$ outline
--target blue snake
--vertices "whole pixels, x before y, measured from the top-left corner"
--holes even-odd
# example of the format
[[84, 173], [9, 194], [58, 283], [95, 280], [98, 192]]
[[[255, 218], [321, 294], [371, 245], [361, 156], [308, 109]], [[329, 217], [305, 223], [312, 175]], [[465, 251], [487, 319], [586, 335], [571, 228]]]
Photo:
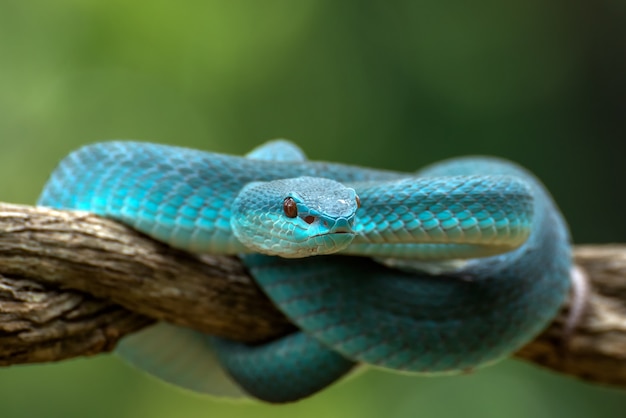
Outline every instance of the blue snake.
[[465, 157], [440, 162], [413, 174], [306, 160], [303, 151], [287, 141], [273, 141], [241, 157], [142, 142], [114, 141], [85, 146], [66, 157], [51, 175], [39, 199], [40, 206], [84, 210], [115, 219], [173, 247], [196, 253], [239, 255], [262, 290], [299, 330], [274, 340], [248, 346], [161, 322], [123, 340], [117, 351], [122, 357], [161, 379], [196, 392], [233, 396], [247, 395], [269, 402], [291, 402], [313, 394], [345, 376], [359, 364], [425, 375], [459, 373], [486, 365], [508, 356], [538, 334], [556, 314], [570, 288], [571, 248], [567, 225], [545, 187], [528, 171], [508, 161], [485, 157]]

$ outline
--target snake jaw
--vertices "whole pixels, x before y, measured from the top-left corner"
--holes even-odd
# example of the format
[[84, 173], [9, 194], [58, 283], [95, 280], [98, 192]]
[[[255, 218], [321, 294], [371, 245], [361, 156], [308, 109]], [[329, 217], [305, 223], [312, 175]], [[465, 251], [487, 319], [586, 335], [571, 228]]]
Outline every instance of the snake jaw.
[[301, 243], [300, 250], [289, 255], [284, 255], [285, 258], [300, 258], [305, 256], [324, 255], [333, 254], [346, 248], [353, 240], [356, 234], [352, 232], [335, 232], [331, 233], [324, 233], [311, 236]]
[[317, 214], [315, 215], [306, 215], [315, 217], [314, 221], [310, 223], [303, 220], [302, 221], [293, 236], [294, 241], [297, 241], [297, 248], [293, 255], [282, 255], [280, 256], [291, 258], [318, 255], [325, 255], [335, 253], [344, 249], [352, 242], [356, 235], [354, 228], [354, 217], [333, 219], [323, 215]]

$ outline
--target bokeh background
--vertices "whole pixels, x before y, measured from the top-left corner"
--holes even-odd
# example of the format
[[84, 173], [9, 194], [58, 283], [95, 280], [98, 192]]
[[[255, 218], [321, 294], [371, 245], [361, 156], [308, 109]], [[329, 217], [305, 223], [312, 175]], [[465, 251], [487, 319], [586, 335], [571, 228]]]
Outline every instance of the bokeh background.
[[[536, 172], [552, 191], [568, 219], [576, 242], [605, 242], [626, 240], [625, 148], [626, 130], [626, 2], [615, 0], [576, 1], [544, 0], [415, 1], [289, 0], [242, 1], [0, 0], [0, 200], [33, 204], [49, 172], [63, 155], [83, 144], [113, 138], [140, 139], [239, 154], [268, 139], [286, 136], [298, 142], [310, 157], [410, 171], [438, 159], [463, 154], [493, 154], [516, 160]], [[221, 402], [188, 394], [150, 379], [109, 355], [49, 365], [11, 367], [0, 371], [0, 417], [34, 417], [366, 417], [625, 417], [626, 393], [586, 384], [514, 361], [459, 377], [419, 378], [372, 371], [335, 386], [310, 400], [283, 407]], [[615, 219], [601, 224], [596, 218]]]

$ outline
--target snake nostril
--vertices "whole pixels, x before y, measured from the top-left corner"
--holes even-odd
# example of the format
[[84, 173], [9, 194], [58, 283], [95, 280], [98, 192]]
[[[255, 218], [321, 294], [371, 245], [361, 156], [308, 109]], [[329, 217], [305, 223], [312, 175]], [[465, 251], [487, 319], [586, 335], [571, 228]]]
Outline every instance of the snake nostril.
[[324, 220], [323, 223], [324, 227], [328, 227], [328, 222]]

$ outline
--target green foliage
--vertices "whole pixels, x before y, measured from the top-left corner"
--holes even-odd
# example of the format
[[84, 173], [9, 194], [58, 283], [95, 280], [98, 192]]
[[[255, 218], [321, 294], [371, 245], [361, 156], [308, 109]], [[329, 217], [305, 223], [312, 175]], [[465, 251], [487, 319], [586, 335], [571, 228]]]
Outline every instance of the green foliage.
[[[33, 203], [48, 173], [62, 156], [84, 143], [125, 137], [240, 154], [269, 138], [286, 137], [297, 141], [312, 158], [411, 170], [438, 159], [461, 154], [491, 153], [519, 161], [537, 173], [555, 194], [579, 242], [624, 241], [626, 221], [599, 225], [592, 218], [619, 219], [626, 205], [623, 189], [626, 86], [624, 82], [625, 10], [621, 3], [608, 0], [585, 4], [536, 1], [370, 2], [344, 1], [192, 1], [4, 0], [0, 8], [0, 200]], [[622, 417], [626, 402], [624, 394], [594, 387], [510, 361], [463, 377], [419, 378], [372, 371], [336, 386], [310, 400], [286, 407], [220, 402], [187, 394], [151, 380], [108, 356], [102, 358], [0, 370], [0, 413], [1, 417], [272, 416], [407, 417], [411, 416], [520, 417]]]

